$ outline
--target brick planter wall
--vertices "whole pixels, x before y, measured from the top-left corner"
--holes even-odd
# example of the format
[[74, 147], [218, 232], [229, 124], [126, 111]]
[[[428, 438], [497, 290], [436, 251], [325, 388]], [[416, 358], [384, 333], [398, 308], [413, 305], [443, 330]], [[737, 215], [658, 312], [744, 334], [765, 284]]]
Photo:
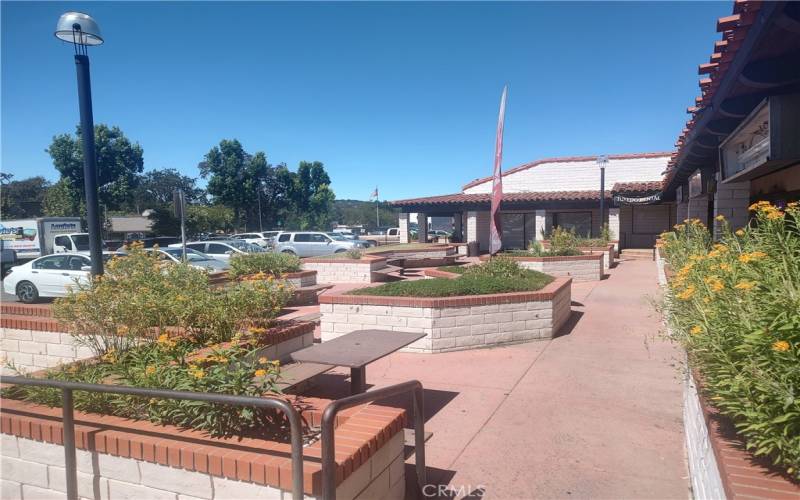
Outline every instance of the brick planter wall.
[[[194, 499], [290, 498], [291, 480], [290, 446], [285, 443], [249, 438], [210, 438], [204, 433], [115, 417], [75, 412], [79, 496], [85, 498], [190, 500]], [[372, 405], [366, 405], [341, 412], [335, 432], [337, 469], [337, 499], [403, 498], [405, 492], [403, 431], [404, 410]], [[2, 498], [7, 499], [65, 498], [65, 476], [61, 410], [6, 399], [0, 417], [2, 428]], [[320, 441], [304, 447], [304, 492], [308, 497], [321, 498]], [[304, 415], [309, 425], [319, 425], [321, 410], [328, 401], [303, 398]]]
[[[11, 362], [22, 372], [34, 372], [93, 357], [93, 353], [89, 348], [78, 344], [74, 336], [66, 331], [63, 325], [49, 316], [51, 309], [47, 306], [23, 306], [15, 304], [3, 305], [3, 316], [0, 320], [0, 358]], [[263, 348], [263, 355], [273, 359], [286, 359], [289, 353], [312, 344], [314, 323], [294, 323], [289, 326], [283, 325], [265, 334], [273, 342], [268, 346]], [[0, 372], [5, 375], [15, 375], [16, 372], [4, 364], [0, 368]], [[7, 312], [12, 311], [24, 314], [16, 314]]]
[[571, 278], [557, 278], [540, 291], [438, 298], [388, 297], [356, 295], [323, 295], [320, 299], [322, 341], [326, 341], [352, 331], [363, 329], [378, 329], [427, 333], [425, 337], [408, 346], [405, 350], [423, 352], [440, 352], [485, 347], [550, 338], [559, 331], [571, 314]]
[[616, 265], [614, 245], [610, 243], [607, 247], [578, 247], [585, 255], [593, 255], [599, 253], [603, 253], [603, 269], [605, 273], [611, 268], [615, 267]]
[[[598, 281], [604, 276], [604, 252], [590, 255], [568, 256], [538, 257], [516, 256], [502, 255], [516, 261], [522, 267], [558, 277], [570, 277], [577, 282], [582, 281]], [[483, 255], [480, 260], [488, 260], [489, 256]]]
[[371, 252], [370, 255], [387, 257], [388, 256], [410, 259], [424, 259], [441, 257], [454, 256], [458, 254], [458, 247], [455, 245], [439, 245], [435, 244], [425, 248], [387, 250], [375, 252]]
[[305, 270], [313, 270], [317, 272], [317, 281], [320, 283], [371, 283], [380, 280], [372, 273], [386, 267], [386, 258], [380, 257], [374, 257], [365, 255], [360, 259], [336, 258], [307, 258], [302, 260], [302, 265]]
[[282, 275], [277, 279], [281, 279], [291, 284], [296, 288], [301, 288], [317, 285], [317, 272], [313, 270], [304, 270], [298, 272], [286, 273]]

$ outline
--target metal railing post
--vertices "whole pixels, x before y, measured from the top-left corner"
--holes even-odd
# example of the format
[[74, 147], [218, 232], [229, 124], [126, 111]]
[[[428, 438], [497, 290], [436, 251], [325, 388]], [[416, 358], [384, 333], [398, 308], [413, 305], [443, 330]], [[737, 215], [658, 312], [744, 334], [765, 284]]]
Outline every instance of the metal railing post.
[[71, 500], [78, 500], [77, 483], [77, 470], [75, 440], [74, 414], [73, 405], [73, 394], [72, 389], [62, 388], [62, 408], [63, 440], [65, 460], [67, 499]]
[[322, 500], [336, 500], [336, 487], [337, 465], [335, 459], [335, 448], [334, 425], [336, 416], [340, 411], [357, 405], [407, 393], [413, 391], [413, 401], [415, 440], [415, 456], [418, 488], [422, 491], [427, 482], [425, 460], [424, 411], [423, 398], [424, 394], [422, 384], [416, 380], [412, 380], [339, 399], [329, 404], [323, 412], [320, 437], [321, 441]]
[[118, 386], [12, 376], [0, 376], [0, 384], [5, 384], [59, 388], [62, 392], [62, 409], [63, 439], [65, 450], [65, 460], [67, 495], [70, 500], [78, 500], [77, 487], [77, 475], [73, 401], [73, 391], [77, 390], [91, 392], [132, 395], [141, 397], [200, 401], [237, 406], [247, 406], [277, 409], [286, 414], [290, 425], [292, 476], [292, 500], [300, 500], [304, 499], [303, 482], [303, 448], [302, 423], [299, 413], [290, 403], [282, 399], [232, 395], [228, 394], [206, 393], [160, 389], [152, 389], [128, 386]]

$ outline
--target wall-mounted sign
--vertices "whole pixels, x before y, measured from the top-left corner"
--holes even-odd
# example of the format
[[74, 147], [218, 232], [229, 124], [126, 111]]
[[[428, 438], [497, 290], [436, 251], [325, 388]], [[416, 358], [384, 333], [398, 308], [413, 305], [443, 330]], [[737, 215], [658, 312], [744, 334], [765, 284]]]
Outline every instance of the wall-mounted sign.
[[797, 118], [800, 114], [800, 93], [770, 96], [757, 106], [719, 146], [720, 153], [722, 180], [733, 179], [746, 180], [753, 179], [797, 162], [800, 158], [800, 129], [797, 125]]
[[637, 205], [652, 204], [660, 202], [662, 198], [662, 192], [658, 192], [647, 196], [642, 196], [638, 197], [618, 195], [613, 195], [612, 199], [615, 204], [620, 205]]

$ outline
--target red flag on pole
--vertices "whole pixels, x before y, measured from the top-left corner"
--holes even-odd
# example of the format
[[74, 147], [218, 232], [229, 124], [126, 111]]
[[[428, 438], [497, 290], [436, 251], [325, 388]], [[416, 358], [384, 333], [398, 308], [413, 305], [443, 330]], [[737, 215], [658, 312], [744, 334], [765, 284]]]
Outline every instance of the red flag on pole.
[[490, 218], [490, 254], [493, 255], [500, 251], [502, 246], [501, 233], [502, 229], [501, 224], [500, 205], [503, 197], [502, 188], [502, 175], [501, 170], [504, 120], [507, 91], [507, 86], [504, 86], [500, 106], [497, 128], [494, 166]]

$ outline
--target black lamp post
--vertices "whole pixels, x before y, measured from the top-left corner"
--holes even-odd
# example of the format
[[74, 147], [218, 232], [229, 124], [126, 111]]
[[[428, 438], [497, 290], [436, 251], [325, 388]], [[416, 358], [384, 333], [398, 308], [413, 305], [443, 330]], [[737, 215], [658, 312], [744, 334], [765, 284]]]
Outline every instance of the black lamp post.
[[101, 45], [103, 41], [97, 23], [87, 14], [76, 12], [67, 12], [60, 17], [54, 35], [59, 39], [73, 44], [75, 51], [75, 59], [77, 74], [82, 149], [84, 161], [84, 180], [92, 275], [103, 275], [101, 222], [98, 199], [97, 174], [89, 63], [87, 46]]
[[605, 169], [608, 163], [608, 155], [602, 155], [597, 158], [597, 163], [600, 168], [600, 230], [602, 234], [603, 227], [605, 223], [604, 213], [605, 209], [604, 181]]

